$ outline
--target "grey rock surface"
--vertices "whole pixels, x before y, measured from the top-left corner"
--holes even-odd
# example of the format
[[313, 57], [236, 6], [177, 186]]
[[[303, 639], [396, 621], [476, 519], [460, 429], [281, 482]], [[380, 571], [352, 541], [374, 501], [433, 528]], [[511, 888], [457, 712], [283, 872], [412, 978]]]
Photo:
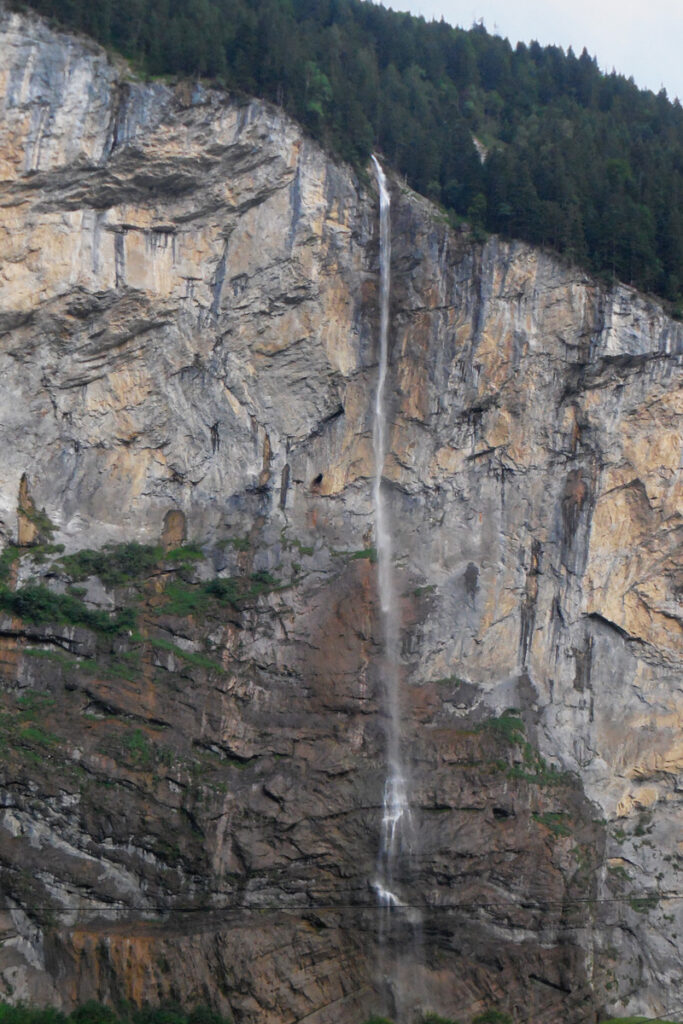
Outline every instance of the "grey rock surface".
[[[163, 604], [177, 568], [161, 559], [137, 595], [138, 631], [108, 647], [86, 626], [22, 621], [8, 613], [0, 624], [3, 698], [16, 715], [1, 790], [0, 995], [70, 1006], [84, 998], [207, 1001], [242, 1022], [353, 1023], [378, 1005], [377, 912], [370, 889], [378, 841], [384, 753], [371, 491], [371, 420], [377, 356], [377, 196], [346, 167], [336, 165], [278, 109], [195, 87], [142, 84], [93, 45], [0, 7], [0, 378], [2, 382], [0, 524], [6, 545], [28, 529], [12, 585], [36, 578], [57, 593], [73, 583], [55, 561], [30, 555], [39, 511], [67, 551], [188, 536], [204, 553], [180, 582], [195, 596], [213, 578], [253, 580], [247, 598], [201, 611]], [[627, 287], [609, 288], [525, 245], [452, 232], [431, 204], [392, 182], [391, 450], [386, 467], [401, 603], [405, 745], [422, 845], [412, 881], [416, 901], [426, 905], [424, 963], [410, 981], [420, 1001], [454, 1017], [495, 1003], [539, 1024], [588, 1020], [596, 1010], [659, 1015], [681, 991], [682, 744], [681, 496], [681, 326]], [[94, 577], [84, 582], [92, 609], [121, 608], [132, 594]], [[494, 723], [512, 707], [524, 724], [527, 747]], [[52, 739], [37, 740], [30, 711], [38, 693]]]

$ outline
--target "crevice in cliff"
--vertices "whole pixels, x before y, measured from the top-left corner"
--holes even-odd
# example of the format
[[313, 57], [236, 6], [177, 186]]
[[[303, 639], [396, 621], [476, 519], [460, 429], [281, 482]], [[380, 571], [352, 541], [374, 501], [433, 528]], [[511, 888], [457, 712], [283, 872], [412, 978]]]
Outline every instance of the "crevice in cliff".
[[217, 265], [212, 285], [212, 301], [210, 309], [211, 314], [215, 319], [219, 316], [221, 305], [222, 292], [225, 279], [231, 232], [225, 238], [222, 254]]
[[631, 354], [605, 355], [591, 362], [584, 362], [568, 367], [567, 374], [568, 379], [560, 399], [562, 403], [585, 391], [589, 392], [596, 389], [614, 388], [617, 383], [626, 383], [633, 379], [634, 374], [641, 374], [644, 367], [664, 365], [668, 362], [676, 362], [681, 354], [660, 351]]
[[615, 632], [620, 637], [632, 643], [643, 643], [640, 639], [632, 635], [624, 628], [600, 613], [596, 612], [592, 612], [585, 615], [588, 620], [597, 623], [611, 631]]
[[535, 623], [539, 584], [539, 577], [542, 572], [541, 562], [542, 558], [542, 546], [538, 540], [533, 540], [531, 548], [529, 566], [527, 572], [522, 603], [520, 613], [520, 631], [519, 650], [520, 662], [523, 670], [526, 666], [531, 647]]
[[528, 976], [530, 980], [534, 981], [550, 988], [568, 995], [572, 994], [573, 990], [569, 987], [540, 976], [534, 973], [530, 973]]

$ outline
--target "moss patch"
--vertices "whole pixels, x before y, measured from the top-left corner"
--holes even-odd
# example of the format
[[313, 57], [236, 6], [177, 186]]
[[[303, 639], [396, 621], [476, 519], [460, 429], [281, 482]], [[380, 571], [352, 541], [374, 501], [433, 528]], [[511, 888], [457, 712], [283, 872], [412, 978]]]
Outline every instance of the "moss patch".
[[537, 822], [549, 830], [555, 838], [571, 836], [572, 832], [570, 825], [570, 819], [568, 815], [562, 812], [545, 812], [543, 813], [532, 813], [532, 818]]

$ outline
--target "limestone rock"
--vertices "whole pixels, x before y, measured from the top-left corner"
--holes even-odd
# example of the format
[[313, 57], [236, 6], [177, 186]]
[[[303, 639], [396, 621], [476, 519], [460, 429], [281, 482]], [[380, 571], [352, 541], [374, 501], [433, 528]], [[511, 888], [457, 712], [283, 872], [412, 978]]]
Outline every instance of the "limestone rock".
[[[207, 1001], [243, 1024], [357, 1022], [377, 1004], [377, 908], [371, 886], [378, 843], [384, 753], [371, 491], [371, 420], [377, 356], [377, 197], [348, 168], [334, 164], [277, 108], [204, 90], [137, 83], [95, 46], [0, 7], [0, 370], [3, 392], [0, 510], [4, 542], [18, 541], [16, 580], [35, 577], [55, 594], [73, 591], [73, 578], [17, 518], [17, 507], [40, 509], [66, 554], [134, 541], [172, 551], [188, 539], [204, 551], [192, 565], [162, 559], [132, 589], [85, 580], [88, 607], [119, 609], [136, 598], [137, 632], [107, 638], [86, 624], [36, 623], [8, 612], [0, 624], [0, 661], [8, 756], [2, 770], [0, 996], [71, 1005], [85, 998]], [[451, 232], [431, 204], [393, 183], [391, 437], [386, 472], [401, 593], [403, 709], [415, 815], [423, 842], [412, 888], [425, 911], [424, 963], [416, 983], [439, 1012], [456, 1017], [497, 1003], [538, 1024], [585, 1021], [596, 1009], [658, 1015], [681, 987], [681, 867], [681, 326], [627, 287], [608, 288], [526, 245]], [[529, 744], [507, 734], [510, 707], [518, 710]]]

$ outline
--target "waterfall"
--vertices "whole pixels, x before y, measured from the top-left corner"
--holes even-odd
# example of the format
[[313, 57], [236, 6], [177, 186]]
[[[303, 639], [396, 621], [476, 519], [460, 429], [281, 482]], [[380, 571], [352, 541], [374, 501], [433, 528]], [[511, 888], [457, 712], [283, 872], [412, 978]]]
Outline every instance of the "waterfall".
[[384, 173], [377, 159], [372, 156], [380, 194], [380, 335], [378, 380], [375, 398], [373, 428], [373, 443], [375, 470], [373, 493], [378, 571], [378, 587], [382, 623], [384, 694], [387, 718], [387, 775], [384, 792], [380, 848], [376, 889], [382, 902], [388, 906], [397, 905], [401, 902], [391, 889], [397, 859], [409, 817], [406, 783], [401, 758], [400, 744], [401, 724], [400, 716], [398, 648], [399, 644], [399, 622], [392, 559], [392, 538], [382, 480], [387, 445], [385, 397], [388, 360], [391, 243], [390, 224], [390, 198]]
[[[384, 173], [378, 160], [372, 156], [380, 197], [380, 322], [378, 379], [374, 405], [373, 446], [375, 468], [373, 495], [378, 573], [378, 584], [383, 646], [382, 669], [386, 724], [387, 769], [384, 788], [377, 870], [373, 886], [381, 909], [380, 930], [383, 982], [391, 990], [389, 994], [395, 1012], [401, 1013], [400, 985], [388, 967], [387, 956], [396, 957], [407, 932], [414, 932], [416, 916], [397, 891], [399, 867], [410, 852], [412, 827], [406, 775], [402, 759], [399, 656], [399, 619], [397, 595], [393, 569], [392, 534], [382, 480], [387, 448], [386, 386], [388, 362], [391, 242], [390, 221], [390, 197]], [[410, 944], [416, 953], [417, 941], [414, 933]]]

